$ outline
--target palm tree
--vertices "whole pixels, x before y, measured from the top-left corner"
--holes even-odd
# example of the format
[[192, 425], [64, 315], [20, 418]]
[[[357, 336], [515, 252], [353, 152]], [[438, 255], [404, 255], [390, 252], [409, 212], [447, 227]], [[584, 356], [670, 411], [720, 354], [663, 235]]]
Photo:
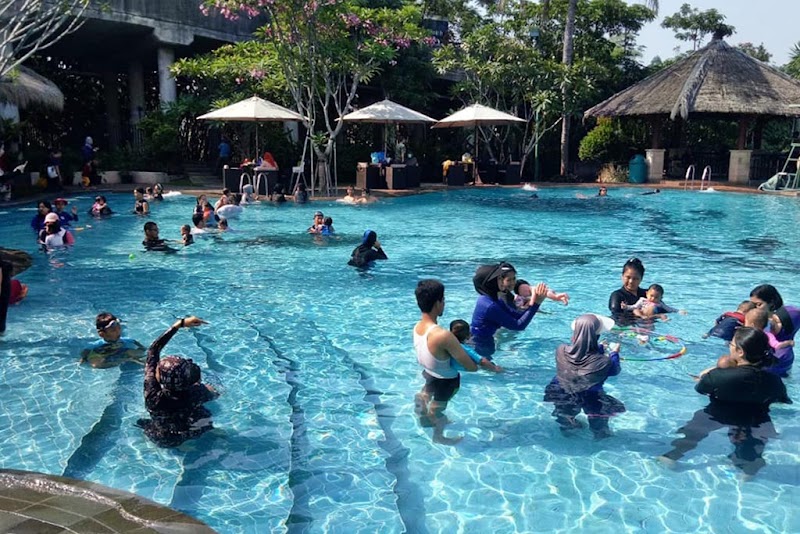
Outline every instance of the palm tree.
[[[565, 25], [563, 44], [562, 64], [568, 67], [572, 66], [573, 56], [573, 46], [575, 26], [575, 20], [578, 0], [570, 0], [568, 7], [567, 17]], [[566, 103], [568, 94], [570, 89], [568, 81], [562, 84], [562, 96], [565, 108], [562, 117], [561, 148], [561, 157], [560, 172], [561, 176], [566, 176], [569, 164], [569, 150], [570, 118], [566, 109]], [[647, 7], [657, 14], [659, 9], [659, 0], [646, 0]], [[542, 0], [542, 11], [543, 19], [546, 19], [549, 8], [550, 0]]]

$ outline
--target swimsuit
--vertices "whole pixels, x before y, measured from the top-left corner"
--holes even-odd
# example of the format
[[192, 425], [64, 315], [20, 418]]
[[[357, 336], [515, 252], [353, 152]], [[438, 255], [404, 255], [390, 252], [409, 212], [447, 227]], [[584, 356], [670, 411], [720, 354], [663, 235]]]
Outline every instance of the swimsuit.
[[516, 331], [524, 330], [531, 321], [539, 309], [539, 304], [534, 304], [522, 313], [512, 311], [508, 304], [500, 300], [492, 300], [488, 295], [481, 295], [477, 300], [471, 323], [471, 332], [476, 352], [489, 360], [496, 350], [494, 336], [497, 330], [502, 327]]
[[423, 390], [435, 400], [441, 402], [447, 402], [453, 397], [460, 387], [460, 376], [457, 370], [452, 367], [450, 357], [446, 360], [439, 360], [431, 353], [428, 347], [428, 335], [438, 325], [432, 324], [422, 336], [413, 331], [413, 341], [418, 361], [424, 368], [422, 374], [426, 381]]

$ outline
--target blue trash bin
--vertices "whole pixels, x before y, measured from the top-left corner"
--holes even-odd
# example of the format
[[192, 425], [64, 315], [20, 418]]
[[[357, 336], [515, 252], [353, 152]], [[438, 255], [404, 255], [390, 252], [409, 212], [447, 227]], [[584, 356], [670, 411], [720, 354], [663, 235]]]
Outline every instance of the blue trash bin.
[[629, 162], [629, 182], [638, 184], [647, 183], [648, 172], [647, 163], [645, 157], [640, 154], [636, 154]]

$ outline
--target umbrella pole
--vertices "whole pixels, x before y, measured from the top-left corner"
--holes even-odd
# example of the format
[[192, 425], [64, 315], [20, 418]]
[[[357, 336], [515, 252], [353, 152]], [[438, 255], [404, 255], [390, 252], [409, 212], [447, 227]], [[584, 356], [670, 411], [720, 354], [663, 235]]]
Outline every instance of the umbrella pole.
[[475, 134], [475, 154], [473, 158], [473, 184], [478, 185], [482, 184], [478, 171], [478, 166], [477, 168], [479, 153], [479, 147], [480, 141], [478, 128], [477, 121], [475, 124], [474, 136]]

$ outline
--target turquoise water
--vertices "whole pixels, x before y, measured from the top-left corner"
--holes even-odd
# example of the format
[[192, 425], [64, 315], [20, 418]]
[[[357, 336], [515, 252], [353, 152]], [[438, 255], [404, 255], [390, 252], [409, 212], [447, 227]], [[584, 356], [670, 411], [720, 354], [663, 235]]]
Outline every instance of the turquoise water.
[[[9, 330], [0, 342], [2, 394], [0, 398], [0, 466], [77, 477], [130, 491], [198, 517], [221, 532], [565, 532], [581, 529], [594, 532], [800, 531], [800, 424], [794, 407], [778, 405], [771, 410], [779, 437], [769, 441], [764, 456], [768, 465], [745, 483], [727, 457], [733, 449], [723, 429], [706, 439], [671, 471], [653, 459], [667, 450], [677, 428], [706, 403], [689, 376], [711, 365], [725, 350], [724, 343], [700, 338], [722, 311], [731, 310], [759, 283], [774, 283], [788, 304], [799, 304], [800, 206], [795, 198], [673, 191], [646, 197], [631, 189], [612, 189], [610, 198], [578, 200], [575, 189], [541, 190], [536, 201], [526, 191], [481, 189], [419, 195], [357, 207], [325, 202], [301, 207], [252, 206], [230, 224], [237, 232], [199, 242], [173, 255], [142, 252], [142, 219], [122, 213], [77, 233], [75, 249], [51, 257], [36, 251], [29, 224], [33, 208], [0, 211], [3, 246], [31, 250], [37, 261], [20, 279], [30, 285], [29, 299], [9, 311]], [[509, 370], [500, 376], [482, 372], [463, 377], [462, 388], [449, 407], [450, 433], [466, 436], [456, 448], [435, 445], [413, 417], [413, 396], [422, 383], [411, 343], [411, 330], [419, 314], [412, 294], [418, 278], [437, 277], [446, 283], [447, 308], [441, 322], [470, 317], [476, 296], [470, 279], [478, 264], [503, 259], [513, 262], [522, 277], [571, 293], [569, 307], [548, 301], [525, 333], [501, 335], [496, 361]], [[684, 340], [689, 352], [678, 360], [658, 362], [623, 362], [623, 373], [607, 382], [607, 391], [625, 402], [628, 412], [610, 421], [615, 436], [596, 443], [588, 431], [564, 438], [541, 398], [554, 371], [554, 347], [570, 338], [569, 324], [579, 313], [605, 311], [609, 293], [619, 287], [621, 264], [635, 254], [647, 267], [644, 285], [656, 282], [665, 287], [664, 301], [689, 312], [657, 327]], [[76, 365], [80, 349], [94, 338], [94, 315], [107, 309], [125, 320], [125, 334], [148, 344], [179, 316], [196, 313], [212, 324], [178, 333], [165, 352], [192, 356], [225, 390], [210, 406], [217, 430], [172, 451], [149, 444], [133, 422], [144, 415], [140, 371], [96, 370]], [[390, 259], [365, 274], [345, 264], [365, 227], [376, 230]], [[178, 239], [180, 224], [188, 223], [195, 200], [184, 195], [151, 206], [163, 237]], [[304, 234], [316, 208], [333, 217], [339, 237], [323, 241]], [[120, 212], [133, 208], [132, 196], [110, 195], [110, 205]], [[800, 402], [800, 387], [795, 377], [786, 381], [791, 396]], [[626, 342], [622, 349], [645, 356], [647, 351]], [[82, 212], [91, 204], [89, 197], [76, 197]]]

